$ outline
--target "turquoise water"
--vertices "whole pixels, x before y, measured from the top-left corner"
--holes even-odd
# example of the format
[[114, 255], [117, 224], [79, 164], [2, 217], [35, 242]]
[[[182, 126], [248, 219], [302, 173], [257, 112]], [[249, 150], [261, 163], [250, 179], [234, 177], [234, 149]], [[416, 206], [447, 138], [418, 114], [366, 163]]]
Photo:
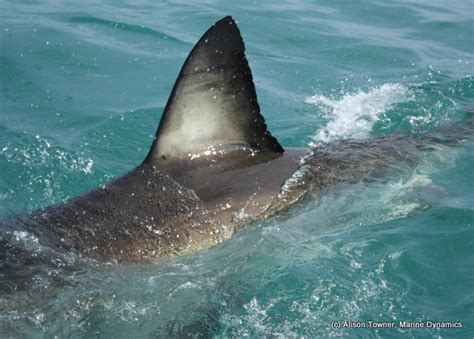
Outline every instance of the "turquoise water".
[[[462, 120], [474, 107], [474, 4], [470, 1], [447, 2], [427, 1], [378, 1], [198, 2], [106, 1], [0, 1], [0, 215], [20, 214], [62, 201], [130, 170], [146, 156], [161, 114], [182, 62], [198, 38], [213, 22], [230, 13], [237, 21], [244, 37], [262, 111], [271, 130], [284, 146], [302, 147], [350, 137], [361, 138], [401, 131], [419, 134], [450, 122]], [[54, 268], [32, 270], [23, 288], [13, 291], [0, 279], [3, 292], [0, 296], [0, 333], [7, 336], [50, 337], [161, 337], [167, 335], [321, 337], [436, 336], [465, 338], [474, 336], [474, 191], [474, 142], [468, 141], [460, 147], [441, 146], [428, 154], [409, 177], [392, 177], [382, 181], [333, 188], [321, 195], [313, 196], [277, 217], [254, 223], [220, 246], [159, 264], [125, 265], [93, 263], [73, 256], [54, 255]], [[31, 260], [46, 257], [50, 251], [26, 233], [2, 233], [1, 238], [33, 252]], [[381, 321], [397, 323], [394, 329], [332, 329], [331, 321]], [[400, 329], [398, 321], [462, 322], [461, 329]]]

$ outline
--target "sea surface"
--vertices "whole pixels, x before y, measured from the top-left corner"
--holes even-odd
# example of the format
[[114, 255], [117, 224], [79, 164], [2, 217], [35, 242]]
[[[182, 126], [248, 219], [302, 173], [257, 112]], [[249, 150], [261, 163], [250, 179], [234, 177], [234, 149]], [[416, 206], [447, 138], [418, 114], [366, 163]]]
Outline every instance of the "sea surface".
[[[127, 172], [142, 161], [148, 151], [166, 101], [185, 57], [205, 30], [224, 15], [233, 15], [242, 31], [263, 115], [272, 133], [286, 147], [307, 147], [346, 138], [367, 138], [401, 131], [419, 135], [456, 121], [464, 121], [474, 109], [474, 2], [422, 0], [314, 1], [118, 1], [0, 0], [0, 216], [28, 213], [46, 205], [58, 203]], [[422, 336], [473, 338], [474, 330], [474, 142], [467, 140], [459, 147], [441, 146], [429, 152], [408, 177], [391, 177], [384, 180], [330, 188], [323, 195], [311, 196], [278, 216], [249, 225], [225, 243], [207, 250], [156, 264], [132, 264], [97, 263], [74, 256], [54, 254], [29, 233], [1, 230], [0, 242], [30, 251], [33, 261], [51, 257], [55, 264], [25, 271], [24, 287], [11, 286], [0, 271], [0, 337], [159, 337], [187, 335], [209, 337], [414, 337]], [[455, 322], [462, 328], [400, 328], [400, 320], [418, 323]], [[395, 323], [394, 328], [369, 328], [368, 321]]]

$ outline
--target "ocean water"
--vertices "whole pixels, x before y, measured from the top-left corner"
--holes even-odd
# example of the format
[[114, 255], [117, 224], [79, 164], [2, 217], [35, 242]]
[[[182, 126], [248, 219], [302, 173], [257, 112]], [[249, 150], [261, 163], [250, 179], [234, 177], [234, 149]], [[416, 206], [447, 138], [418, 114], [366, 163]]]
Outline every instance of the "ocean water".
[[[306, 147], [346, 138], [365, 138], [402, 131], [419, 134], [465, 118], [474, 108], [474, 5], [472, 1], [279, 1], [105, 1], [0, 0], [0, 216], [26, 213], [65, 200], [122, 174], [139, 164], [147, 153], [166, 101], [185, 57], [202, 33], [219, 18], [231, 14], [237, 21], [245, 41], [261, 108], [269, 128], [285, 147]], [[250, 225], [223, 244], [210, 249], [157, 264], [124, 265], [92, 262], [69, 255], [54, 255], [27, 233], [1, 231], [0, 240], [32, 252], [32, 261], [51, 257], [54, 265], [25, 272], [25, 284], [20, 289], [0, 280], [0, 337], [163, 337], [167, 336], [264, 337], [400, 337], [425, 336], [473, 338], [474, 334], [474, 142], [467, 140], [459, 147], [441, 146], [431, 151], [409, 176], [333, 188], [307, 199], [280, 215]], [[399, 322], [459, 322], [462, 328], [400, 328]], [[395, 323], [394, 328], [368, 328], [368, 321]], [[364, 323], [366, 328], [334, 328], [346, 321]]]

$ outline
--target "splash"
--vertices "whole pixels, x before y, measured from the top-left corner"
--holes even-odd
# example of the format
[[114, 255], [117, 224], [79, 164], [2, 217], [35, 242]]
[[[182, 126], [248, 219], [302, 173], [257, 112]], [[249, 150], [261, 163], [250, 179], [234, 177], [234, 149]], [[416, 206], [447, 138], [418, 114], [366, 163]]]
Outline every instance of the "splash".
[[0, 149], [0, 156], [4, 157], [8, 162], [26, 165], [30, 167], [48, 167], [53, 164], [57, 164], [64, 169], [74, 172], [82, 172], [86, 174], [92, 174], [94, 162], [93, 159], [77, 156], [66, 150], [51, 145], [48, 140], [38, 135], [35, 135], [34, 140], [28, 139], [27, 144], [20, 147], [16, 147], [8, 145]]
[[[375, 123], [389, 110], [395, 105], [400, 103], [414, 100], [414, 95], [407, 87], [397, 83], [388, 83], [365, 92], [361, 90], [352, 94], [345, 94], [341, 99], [333, 99], [320, 95], [314, 95], [306, 99], [306, 103], [314, 105], [323, 111], [322, 112], [331, 118], [331, 121], [314, 135], [313, 140], [309, 145], [310, 151], [301, 160], [301, 165], [297, 171], [285, 182], [281, 189], [278, 197], [280, 200], [288, 199], [290, 192], [294, 192], [295, 188], [301, 185], [308, 170], [306, 163], [307, 159], [313, 155], [311, 148], [338, 139], [358, 138], [357, 139], [368, 137]], [[297, 198], [293, 193], [293, 199]]]
[[314, 105], [332, 120], [313, 137], [313, 144], [325, 143], [336, 139], [347, 138], [362, 138], [367, 137], [375, 123], [381, 118], [383, 114], [389, 110], [396, 104], [413, 100], [413, 96], [407, 87], [397, 83], [389, 83], [372, 89], [367, 92], [360, 90], [355, 93], [349, 93], [345, 94], [339, 99], [334, 99], [326, 97], [322, 95], [314, 95], [306, 99], [305, 103]]

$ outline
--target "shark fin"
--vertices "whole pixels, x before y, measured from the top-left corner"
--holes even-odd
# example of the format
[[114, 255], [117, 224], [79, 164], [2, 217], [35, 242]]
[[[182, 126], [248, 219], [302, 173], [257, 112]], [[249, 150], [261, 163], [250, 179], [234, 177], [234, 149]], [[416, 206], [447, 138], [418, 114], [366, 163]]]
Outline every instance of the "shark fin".
[[214, 24], [199, 40], [188, 56], [177, 79], [164, 111], [154, 142], [145, 162], [153, 162], [157, 159], [183, 158], [212, 149], [223, 149], [245, 147], [257, 152], [270, 152], [281, 153], [285, 150], [267, 130], [264, 118], [261, 114], [251, 73], [245, 54], [245, 47], [236, 22], [228, 15]]

